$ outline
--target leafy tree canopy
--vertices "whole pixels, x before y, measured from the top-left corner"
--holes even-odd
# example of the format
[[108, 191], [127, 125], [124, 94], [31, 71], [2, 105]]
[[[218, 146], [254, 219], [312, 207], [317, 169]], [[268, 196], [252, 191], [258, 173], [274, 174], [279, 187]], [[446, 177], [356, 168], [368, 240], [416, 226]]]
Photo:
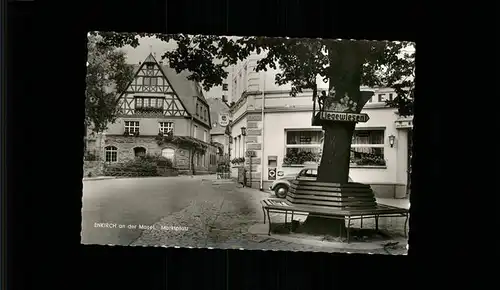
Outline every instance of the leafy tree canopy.
[[140, 37], [155, 37], [164, 41], [176, 41], [177, 49], [165, 52], [161, 58], [168, 59], [170, 66], [178, 72], [185, 70], [191, 72], [190, 79], [201, 83], [206, 90], [221, 85], [228, 75], [224, 68], [236, 64], [249, 56], [253, 52], [266, 54], [258, 62], [257, 70], [280, 69], [280, 73], [276, 74], [275, 82], [279, 85], [288, 83], [292, 85], [291, 95], [293, 96], [305, 89], [317, 88], [316, 77], [319, 76], [330, 83], [330, 87], [334, 87], [339, 97], [346, 95], [358, 104], [360, 111], [368, 100], [361, 97], [360, 86], [393, 88], [398, 96], [387, 104], [397, 108], [401, 115], [413, 115], [414, 84], [415, 78], [414, 50], [404, 51], [414, 44], [407, 42], [337, 40], [255, 37], [233, 37], [206, 35], [194, 35], [178, 34], [174, 35], [147, 33], [126, 33], [100, 32], [94, 34], [103, 37], [99, 42], [99, 47], [121, 47], [127, 45], [138, 47]]
[[102, 132], [107, 128], [107, 124], [115, 121], [119, 109], [117, 102], [118, 97], [126, 88], [133, 76], [133, 70], [131, 66], [126, 64], [124, 53], [111, 46], [96, 45], [101, 37], [94, 35], [90, 35], [88, 39], [88, 53], [86, 83], [86, 107], [85, 122], [86, 128], [90, 128], [93, 132]]

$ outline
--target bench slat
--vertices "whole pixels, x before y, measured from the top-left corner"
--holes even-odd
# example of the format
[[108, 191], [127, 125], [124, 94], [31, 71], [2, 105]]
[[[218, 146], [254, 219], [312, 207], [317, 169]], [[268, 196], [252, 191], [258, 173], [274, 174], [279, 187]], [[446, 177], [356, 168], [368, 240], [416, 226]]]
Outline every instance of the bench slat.
[[295, 185], [306, 186], [313, 186], [324, 187], [328, 188], [337, 187], [347, 189], [356, 189], [356, 188], [365, 190], [370, 188], [370, 186], [366, 184], [356, 183], [341, 184], [339, 183], [329, 183], [313, 181], [305, 180], [293, 180], [292, 179], [291, 184]]
[[385, 205], [377, 204], [377, 207], [369, 209], [337, 209], [329, 207], [319, 206], [297, 205], [290, 205], [290, 204], [286, 206], [280, 205], [267, 205], [264, 207], [271, 209], [289, 211], [306, 212], [310, 214], [320, 214], [336, 216], [354, 216], [367, 215], [390, 214], [407, 214], [409, 210]]
[[296, 191], [294, 192], [290, 191], [287, 195], [296, 199], [302, 199], [300, 198], [307, 199], [315, 200], [332, 201], [343, 201], [341, 202], [348, 201], [366, 201], [370, 202], [372, 201], [376, 201], [375, 197], [371, 196], [336, 196], [320, 195], [309, 192], [300, 191]]
[[289, 196], [287, 196], [287, 201], [288, 201], [294, 204], [316, 205], [330, 206], [335, 207], [345, 207], [349, 206], [354, 207], [358, 206], [361, 207], [372, 207], [376, 206], [376, 202], [374, 201], [342, 201], [338, 202], [332, 201], [317, 200], [307, 199], [293, 198]]
[[334, 196], [364, 196], [370, 194], [372, 194], [372, 190], [364, 189], [350, 189], [346, 193], [346, 189], [334, 188], [330, 188], [314, 186], [302, 186], [302, 185], [298, 187], [295, 185], [291, 184], [290, 187], [291, 190], [298, 191], [296, 190], [302, 191], [317, 192], [317, 194], [329, 195]]

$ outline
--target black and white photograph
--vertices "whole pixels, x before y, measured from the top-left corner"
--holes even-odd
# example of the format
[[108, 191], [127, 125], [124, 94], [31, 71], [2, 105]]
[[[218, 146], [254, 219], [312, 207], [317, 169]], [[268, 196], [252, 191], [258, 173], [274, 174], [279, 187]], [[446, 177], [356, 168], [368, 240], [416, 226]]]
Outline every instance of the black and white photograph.
[[202, 35], [147, 33], [99, 32], [88, 32], [88, 47], [84, 127], [83, 196], [81, 244], [102, 245], [178, 247], [406, 255], [408, 250], [414, 92], [415, 88], [415, 43], [405, 41]]

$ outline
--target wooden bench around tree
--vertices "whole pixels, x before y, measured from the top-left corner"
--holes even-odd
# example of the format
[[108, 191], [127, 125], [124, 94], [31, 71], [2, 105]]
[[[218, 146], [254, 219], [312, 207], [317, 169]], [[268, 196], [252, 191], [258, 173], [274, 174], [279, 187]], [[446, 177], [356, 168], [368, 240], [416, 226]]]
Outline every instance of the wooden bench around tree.
[[386, 205], [378, 204], [373, 208], [362, 209], [364, 208], [339, 209], [328, 207], [292, 204], [286, 200], [273, 198], [269, 198], [261, 201], [262, 207], [264, 214], [264, 225], [266, 222], [266, 214], [269, 226], [268, 235], [271, 235], [272, 222], [270, 217], [270, 213], [280, 213], [285, 215], [285, 226], [287, 223], [287, 217], [290, 212], [292, 222], [294, 215], [307, 215], [326, 218], [337, 219], [342, 219], [347, 221], [347, 243], [350, 243], [350, 225], [352, 220], [361, 220], [361, 228], [362, 226], [363, 219], [370, 218], [374, 218], [376, 231], [378, 231], [378, 221], [380, 217], [405, 217], [404, 230], [405, 239], [407, 236], [407, 224], [409, 212], [407, 209]]

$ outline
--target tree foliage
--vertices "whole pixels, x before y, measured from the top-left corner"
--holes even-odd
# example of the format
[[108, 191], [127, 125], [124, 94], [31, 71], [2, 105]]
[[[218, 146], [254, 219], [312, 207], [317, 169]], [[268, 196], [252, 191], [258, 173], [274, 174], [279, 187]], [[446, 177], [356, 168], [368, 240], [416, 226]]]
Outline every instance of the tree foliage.
[[172, 35], [148, 33], [123, 33], [103, 32], [101, 44], [105, 46], [118, 47], [129, 45], [136, 48], [139, 44], [139, 38], [147, 36], [167, 41], [176, 41], [177, 49], [165, 52], [161, 58], [168, 59], [170, 66], [179, 72], [185, 70], [191, 72], [190, 79], [200, 82], [206, 90], [221, 85], [228, 75], [224, 68], [245, 59], [253, 52], [260, 53], [265, 51], [265, 56], [258, 61], [257, 70], [278, 69], [282, 72], [276, 74], [275, 82], [279, 85], [291, 83], [291, 95], [294, 96], [306, 89], [317, 88], [316, 77], [319, 76], [338, 92], [338, 98], [348, 95], [350, 99], [357, 103], [360, 111], [367, 100], [363, 100], [359, 90], [360, 86], [365, 85], [369, 87], [392, 87], [398, 96], [387, 104], [398, 108], [401, 115], [409, 115], [413, 113], [413, 104], [415, 72], [415, 52], [404, 52], [413, 43], [405, 42], [306, 39], [295, 38], [241, 37], [242, 38], [208, 35], [190, 35], [180, 34]]
[[88, 53], [86, 83], [86, 107], [85, 122], [86, 128], [90, 128], [94, 132], [103, 132], [107, 127], [108, 123], [115, 121], [118, 113], [118, 97], [126, 88], [132, 79], [133, 75], [133, 71], [132, 67], [126, 64], [124, 53], [111, 46], [104, 46], [98, 44], [100, 37], [94, 34], [88, 37]]

